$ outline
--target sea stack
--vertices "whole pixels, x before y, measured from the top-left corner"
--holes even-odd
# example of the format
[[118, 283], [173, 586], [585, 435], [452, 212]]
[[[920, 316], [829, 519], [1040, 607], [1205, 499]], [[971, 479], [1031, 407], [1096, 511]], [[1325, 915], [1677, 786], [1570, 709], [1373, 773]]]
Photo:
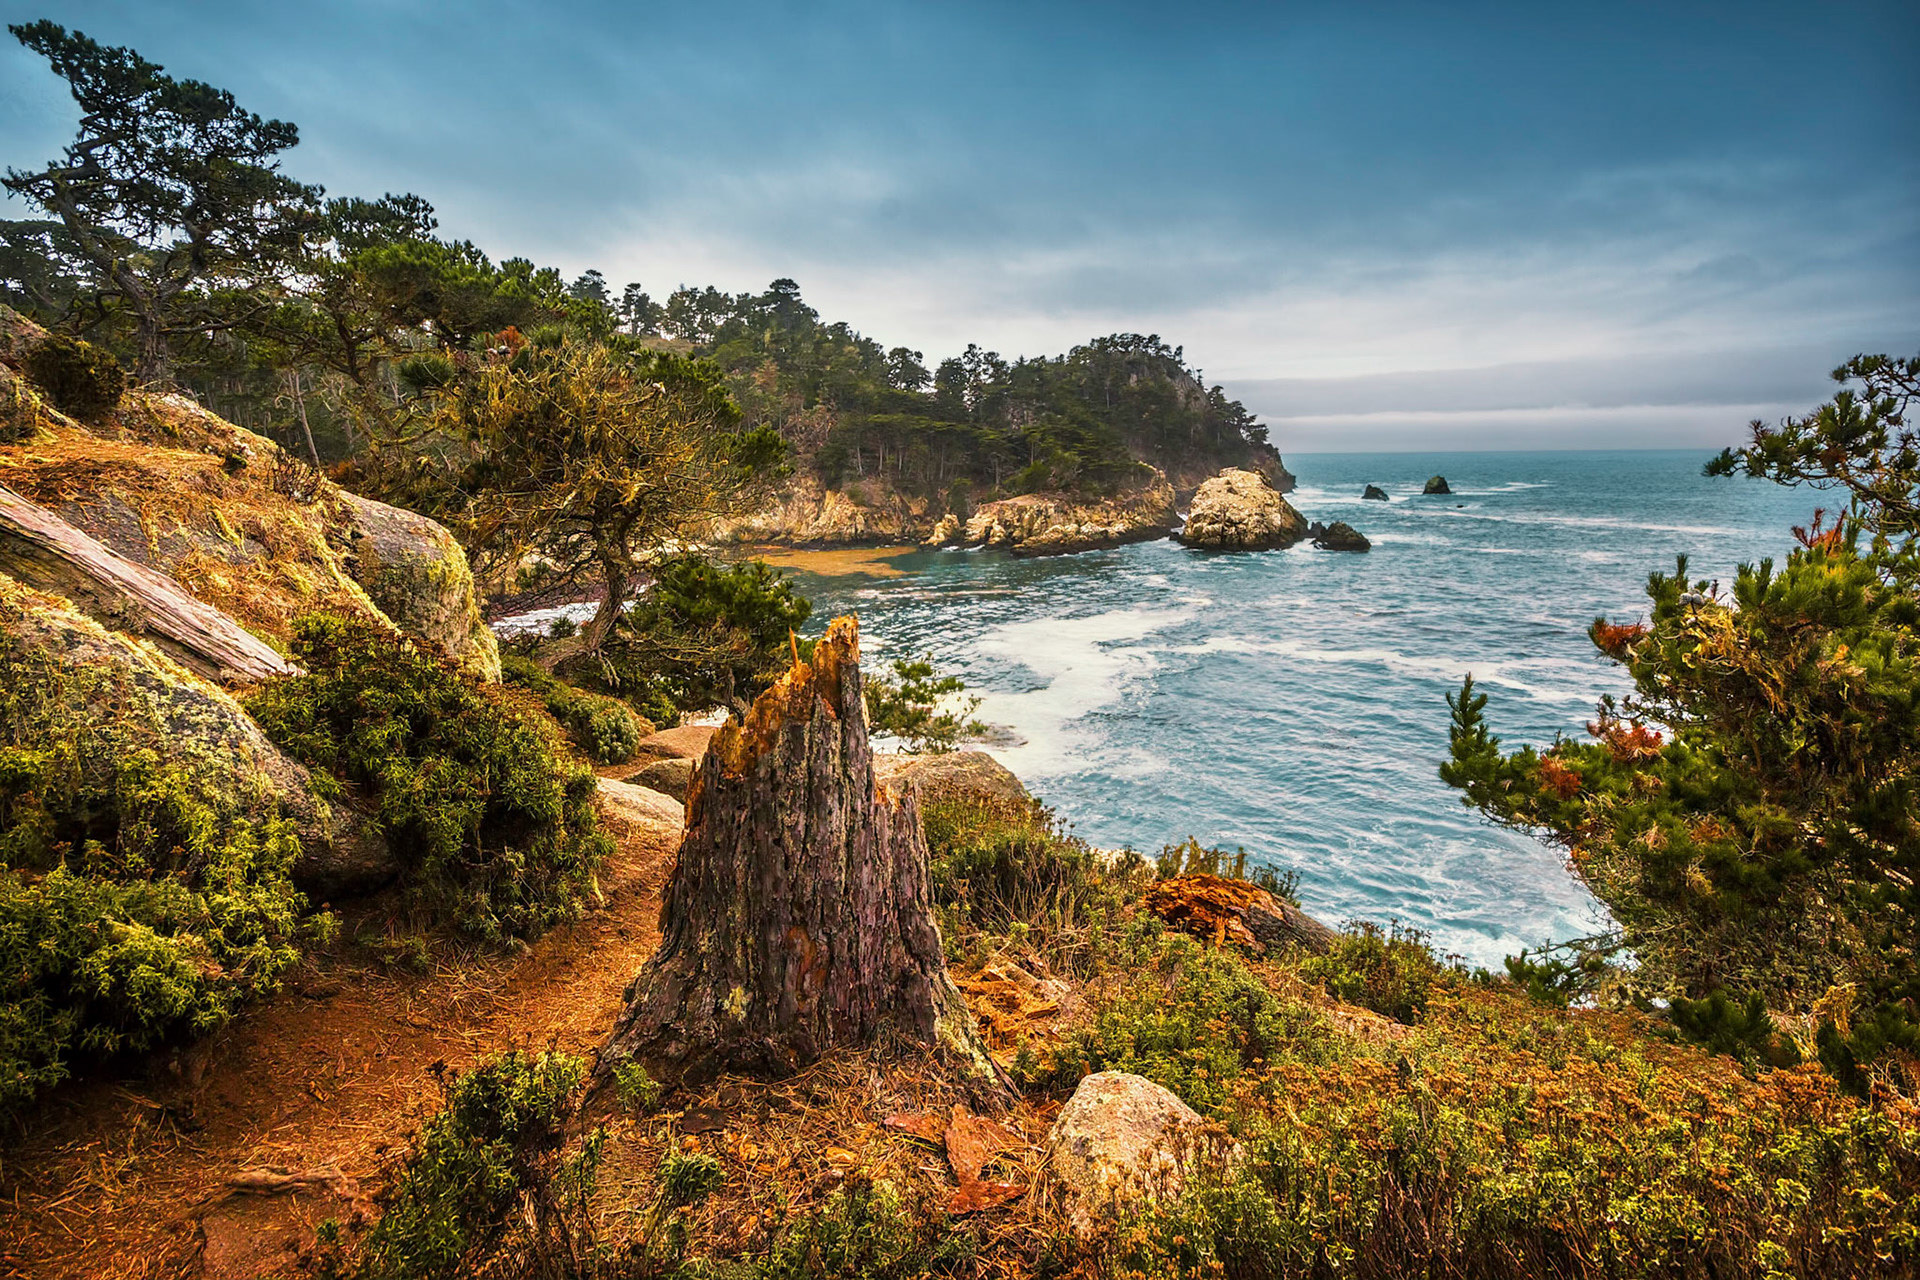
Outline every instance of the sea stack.
[[1428, 496], [1439, 495], [1448, 495], [1452, 492], [1445, 477], [1441, 475], [1434, 475], [1428, 479], [1423, 490], [1423, 494]]
[[1337, 521], [1319, 530], [1313, 540], [1313, 545], [1323, 550], [1357, 552], [1369, 552], [1371, 544], [1366, 537], [1344, 522]]
[[1173, 536], [1188, 546], [1215, 551], [1249, 551], [1285, 548], [1301, 540], [1308, 532], [1307, 520], [1257, 472], [1230, 467], [1201, 485], [1193, 500], [1185, 526]]
[[1377, 485], [1367, 484], [1361, 497], [1365, 500], [1389, 501], [1389, 495]]

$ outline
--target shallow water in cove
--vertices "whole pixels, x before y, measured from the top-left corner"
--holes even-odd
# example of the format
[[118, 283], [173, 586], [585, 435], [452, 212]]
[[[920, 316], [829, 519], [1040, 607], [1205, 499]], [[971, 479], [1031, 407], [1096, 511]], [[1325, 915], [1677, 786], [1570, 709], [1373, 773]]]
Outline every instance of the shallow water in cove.
[[[1548, 845], [1488, 826], [1437, 779], [1449, 722], [1444, 698], [1469, 670], [1487, 694], [1494, 730], [1510, 746], [1580, 732], [1600, 694], [1626, 691], [1623, 672], [1594, 651], [1584, 632], [1593, 616], [1641, 616], [1645, 576], [1686, 552], [1693, 575], [1729, 578], [1736, 563], [1785, 554], [1791, 524], [1805, 523], [1818, 496], [1745, 480], [1704, 479], [1702, 452], [1287, 455], [1300, 486], [1290, 499], [1310, 519], [1349, 521], [1374, 541], [1369, 555], [1326, 553], [1306, 545], [1267, 554], [1205, 555], [1167, 541], [1032, 561], [982, 551], [910, 551], [866, 568], [843, 559], [832, 574], [795, 574], [815, 604], [814, 631], [838, 613], [857, 612], [870, 657], [926, 651], [985, 698], [979, 714], [1025, 740], [994, 752], [1094, 845], [1153, 850], [1191, 834], [1204, 843], [1246, 847], [1256, 861], [1298, 869], [1304, 906], [1328, 921], [1395, 918], [1432, 932], [1436, 945], [1486, 965], [1526, 945], [1592, 932], [1605, 917]], [[1447, 475], [1453, 497], [1419, 496], [1432, 473]], [[1365, 483], [1386, 488], [1392, 502], [1361, 501]]]

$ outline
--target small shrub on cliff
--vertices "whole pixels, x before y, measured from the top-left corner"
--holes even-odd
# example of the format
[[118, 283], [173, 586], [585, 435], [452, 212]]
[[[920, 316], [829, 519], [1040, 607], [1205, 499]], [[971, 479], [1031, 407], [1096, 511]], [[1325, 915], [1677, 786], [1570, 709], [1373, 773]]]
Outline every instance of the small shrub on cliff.
[[247, 707], [273, 740], [312, 768], [363, 790], [392, 846], [408, 859], [404, 882], [415, 902], [471, 935], [485, 939], [535, 936], [553, 923], [576, 917], [611, 843], [597, 828], [594, 775], [567, 762], [551, 728], [404, 638], [367, 620], [312, 614], [295, 622], [292, 650], [307, 674], [276, 679], [251, 697]]
[[958, 676], [938, 676], [930, 658], [899, 658], [888, 664], [885, 672], [865, 675], [864, 696], [871, 731], [893, 735], [908, 751], [944, 753], [955, 750], [962, 738], [975, 737], [984, 731], [984, 725], [970, 717], [982, 701], [977, 697], [963, 697], [966, 685]]
[[1446, 970], [1432, 952], [1422, 932], [1393, 923], [1384, 931], [1375, 923], [1358, 921], [1337, 939], [1327, 953], [1308, 957], [1299, 965], [1302, 976], [1323, 983], [1334, 997], [1405, 1023], [1418, 1022], [1425, 1013], [1433, 985]]
[[111, 353], [86, 341], [51, 334], [29, 352], [24, 365], [29, 378], [42, 389], [62, 412], [83, 422], [97, 422], [119, 405], [126, 386], [125, 374]]
[[630, 760], [640, 740], [652, 732], [654, 727], [617, 699], [573, 687], [553, 676], [532, 659], [519, 655], [502, 655], [502, 681], [525, 689], [541, 698], [550, 714], [566, 729], [571, 740], [599, 764], [619, 764]]
[[222, 1024], [244, 1001], [275, 989], [277, 977], [297, 959], [300, 940], [329, 922], [310, 918], [289, 874], [300, 847], [293, 827], [254, 779], [218, 776], [164, 753], [165, 735], [134, 708], [144, 704], [100, 668], [68, 669], [18, 642], [0, 625], [0, 1110], [15, 1108], [68, 1075], [79, 1057], [148, 1049], [173, 1036], [202, 1033]]

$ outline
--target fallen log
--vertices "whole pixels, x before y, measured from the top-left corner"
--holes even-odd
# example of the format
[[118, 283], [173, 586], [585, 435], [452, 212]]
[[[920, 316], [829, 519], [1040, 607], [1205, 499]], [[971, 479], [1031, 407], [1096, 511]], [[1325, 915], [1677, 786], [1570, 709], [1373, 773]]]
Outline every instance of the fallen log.
[[0, 485], [0, 571], [29, 587], [69, 598], [77, 608], [109, 628], [148, 639], [171, 658], [198, 674], [223, 684], [250, 683], [296, 671], [290, 663], [223, 612], [189, 596], [170, 577], [125, 558], [80, 529]]

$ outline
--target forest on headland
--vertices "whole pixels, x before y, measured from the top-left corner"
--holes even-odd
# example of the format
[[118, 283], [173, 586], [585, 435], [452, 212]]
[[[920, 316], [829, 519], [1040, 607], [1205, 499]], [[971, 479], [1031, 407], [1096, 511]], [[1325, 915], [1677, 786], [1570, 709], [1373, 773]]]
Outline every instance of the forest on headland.
[[[1864, 355], [1839, 369], [1830, 402], [1751, 434], [1708, 468], [1831, 492], [1840, 500], [1723, 588], [1677, 568], [1650, 577], [1646, 618], [1595, 621], [1590, 637], [1632, 687], [1546, 748], [1501, 746], [1497, 707], [1469, 681], [1454, 699], [1447, 781], [1488, 818], [1556, 841], [1618, 927], [1469, 972], [1397, 925], [1324, 925], [1301, 912], [1294, 873], [1169, 834], [1158, 855], [1093, 849], [966, 737], [963, 689], [912, 658], [864, 671], [856, 620], [809, 628], [810, 605], [764, 563], [715, 555], [702, 538], [793, 480], [877, 480], [955, 512], [991, 495], [1119, 493], [1152, 468], [1189, 486], [1227, 466], [1283, 476], [1263, 429], [1156, 336], [1099, 338], [1062, 356], [1009, 361], [975, 348], [937, 365], [820, 320], [785, 279], [759, 294], [622, 289], [445, 240], [419, 197], [333, 198], [280, 172], [297, 131], [139, 57], [45, 22], [13, 29], [73, 89], [81, 132], [60, 158], [5, 178], [43, 217], [0, 225], [0, 1173], [0, 1259], [25, 1274], [368, 1277], [1235, 1276], [1903, 1276], [1920, 1264], [1920, 742], [1919, 360]], [[596, 581], [603, 607], [586, 626], [500, 640], [483, 622], [490, 599], [570, 576]]]

